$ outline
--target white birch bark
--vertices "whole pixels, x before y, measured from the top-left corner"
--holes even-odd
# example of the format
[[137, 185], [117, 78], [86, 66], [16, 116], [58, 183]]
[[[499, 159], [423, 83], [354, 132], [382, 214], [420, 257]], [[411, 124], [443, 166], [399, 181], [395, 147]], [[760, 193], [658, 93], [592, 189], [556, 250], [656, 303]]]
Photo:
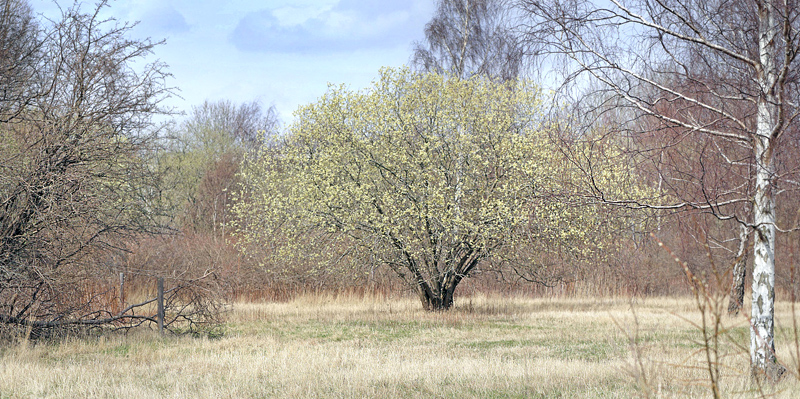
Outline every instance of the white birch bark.
[[754, 371], [767, 372], [776, 362], [774, 351], [774, 302], [775, 260], [774, 256], [775, 244], [775, 203], [771, 188], [774, 171], [774, 166], [770, 155], [771, 149], [770, 140], [759, 136], [756, 141], [756, 157], [758, 165], [754, 203], [754, 222], [755, 226], [754, 245], [754, 263], [752, 289], [751, 334], [751, 365]]
[[778, 379], [785, 369], [778, 365], [774, 349], [775, 251], [775, 205], [774, 190], [775, 168], [773, 159], [775, 140], [780, 126], [780, 101], [776, 55], [780, 54], [778, 42], [782, 27], [777, 22], [776, 9], [770, 0], [759, 3], [759, 67], [757, 71], [757, 77], [761, 92], [758, 100], [756, 133], [753, 141], [756, 166], [756, 183], [753, 201], [754, 223], [754, 264], [752, 290], [751, 331], [751, 366], [754, 374], [764, 374], [774, 380]]

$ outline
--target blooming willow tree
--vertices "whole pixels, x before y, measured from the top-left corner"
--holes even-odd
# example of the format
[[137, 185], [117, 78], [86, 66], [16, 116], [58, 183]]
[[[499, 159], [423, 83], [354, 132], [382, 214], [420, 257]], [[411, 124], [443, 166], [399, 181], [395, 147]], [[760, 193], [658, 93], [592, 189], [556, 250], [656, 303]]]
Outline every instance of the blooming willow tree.
[[481, 77], [466, 80], [434, 74], [419, 74], [404, 70], [384, 70], [379, 80], [365, 92], [354, 92], [334, 87], [317, 102], [298, 110], [295, 122], [281, 143], [265, 147], [257, 158], [248, 163], [242, 174], [248, 200], [240, 202], [234, 211], [239, 215], [240, 246], [277, 248], [262, 262], [271, 265], [313, 252], [320, 269], [341, 266], [342, 255], [390, 268], [417, 291], [424, 307], [430, 311], [451, 308], [456, 287], [465, 277], [488, 264], [488, 260], [513, 253], [523, 245], [578, 242], [595, 223], [586, 210], [568, 205], [556, 196], [559, 178], [565, 176], [540, 122], [540, 93], [528, 83], [498, 83]]

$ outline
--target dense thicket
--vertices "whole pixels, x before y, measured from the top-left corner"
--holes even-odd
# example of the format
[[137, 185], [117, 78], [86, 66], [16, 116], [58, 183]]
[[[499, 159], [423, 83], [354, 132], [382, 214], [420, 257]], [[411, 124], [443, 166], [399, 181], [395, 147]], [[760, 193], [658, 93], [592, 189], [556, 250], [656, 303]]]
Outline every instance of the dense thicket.
[[[158, 142], [152, 116], [164, 113], [158, 104], [170, 93], [164, 64], [144, 62], [158, 43], [128, 39], [131, 25], [98, 19], [105, 2], [85, 13], [78, 4], [66, 10], [58, 21], [35, 20], [25, 2], [3, 1], [0, 20], [4, 21], [0, 35], [3, 92], [0, 127], [0, 294], [0, 322], [31, 327], [37, 331], [69, 326], [91, 326], [114, 322], [136, 324], [153, 318], [120, 309], [116, 294], [107, 283], [110, 272], [109, 255], [124, 250], [133, 240], [163, 231], [160, 176], [152, 161]], [[191, 313], [207, 310], [199, 302]]]

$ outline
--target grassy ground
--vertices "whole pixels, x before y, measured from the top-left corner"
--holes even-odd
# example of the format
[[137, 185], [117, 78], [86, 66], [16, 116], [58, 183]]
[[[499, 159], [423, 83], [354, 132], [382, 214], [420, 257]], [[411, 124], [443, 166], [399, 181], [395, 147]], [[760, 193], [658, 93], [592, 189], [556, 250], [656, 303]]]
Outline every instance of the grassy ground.
[[[701, 332], [692, 325], [702, 320], [691, 299], [665, 298], [631, 301], [627, 299], [545, 299], [461, 298], [453, 312], [426, 314], [414, 300], [310, 297], [287, 303], [233, 304], [221, 338], [159, 337], [147, 332], [34, 345], [18, 344], [0, 349], [0, 397], [114, 397], [237, 398], [241, 397], [330, 398], [373, 397], [474, 398], [675, 397], [710, 397]], [[720, 350], [722, 373], [720, 384], [725, 397], [755, 397], [760, 393], [748, 380], [748, 355], [738, 347], [748, 345], [747, 320], [742, 317], [724, 320], [730, 331], [721, 336]], [[798, 370], [791, 327], [790, 305], [779, 304], [778, 356], [788, 367]], [[800, 397], [800, 385], [795, 375], [766, 391], [778, 397]]]

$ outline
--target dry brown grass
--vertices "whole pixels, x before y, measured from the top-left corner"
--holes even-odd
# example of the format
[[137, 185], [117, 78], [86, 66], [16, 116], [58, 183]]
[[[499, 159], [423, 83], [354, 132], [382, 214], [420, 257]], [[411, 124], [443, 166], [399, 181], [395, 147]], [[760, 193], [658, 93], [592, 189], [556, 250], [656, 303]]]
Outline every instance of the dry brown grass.
[[[462, 298], [451, 312], [427, 313], [412, 299], [316, 296], [299, 298], [288, 303], [241, 303], [232, 305], [223, 337], [217, 339], [182, 337], [161, 339], [146, 330], [126, 336], [109, 336], [56, 343], [5, 347], [0, 355], [0, 397], [108, 397], [137, 398], [160, 397], [227, 398], [253, 397], [320, 398], [381, 397], [478, 397], [482, 398], [531, 397], [631, 397], [649, 395], [656, 397], [708, 397], [700, 334], [690, 323], [700, 317], [690, 299], [662, 298], [632, 301], [628, 299], [538, 299], [483, 297]], [[748, 358], [735, 344], [747, 345], [746, 319], [740, 318], [728, 322], [733, 329], [722, 344], [724, 371], [721, 383], [725, 397], [751, 397], [759, 395], [746, 374]], [[796, 370], [789, 329], [779, 329], [779, 358]], [[769, 391], [779, 397], [800, 397], [800, 385], [793, 376]], [[781, 304], [778, 314], [781, 325], [791, 325], [789, 304]]]

